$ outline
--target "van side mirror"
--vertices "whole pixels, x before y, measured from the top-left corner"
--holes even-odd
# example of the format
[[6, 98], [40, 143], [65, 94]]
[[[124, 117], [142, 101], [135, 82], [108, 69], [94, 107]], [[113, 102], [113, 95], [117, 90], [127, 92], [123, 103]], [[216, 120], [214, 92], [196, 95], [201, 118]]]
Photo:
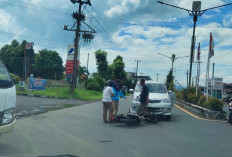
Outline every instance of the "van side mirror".
[[170, 94], [174, 91], [171, 90], [169, 90], [168, 93]]
[[129, 89], [129, 93], [132, 94], [134, 93], [134, 90], [133, 89]]

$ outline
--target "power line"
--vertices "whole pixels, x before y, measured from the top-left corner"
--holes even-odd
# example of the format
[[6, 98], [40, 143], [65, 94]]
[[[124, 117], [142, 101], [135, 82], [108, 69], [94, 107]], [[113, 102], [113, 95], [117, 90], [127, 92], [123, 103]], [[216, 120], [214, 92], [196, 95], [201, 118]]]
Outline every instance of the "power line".
[[71, 15], [69, 15], [65, 12], [49, 8], [44, 7], [42, 6], [36, 5], [32, 3], [26, 3], [21, 1], [11, 0], [12, 1], [7, 1], [1, 2], [9, 5], [13, 5], [17, 7], [25, 8], [37, 11], [40, 11], [40, 13], [49, 13], [53, 15], [66, 17], [67, 18], [71, 18]]

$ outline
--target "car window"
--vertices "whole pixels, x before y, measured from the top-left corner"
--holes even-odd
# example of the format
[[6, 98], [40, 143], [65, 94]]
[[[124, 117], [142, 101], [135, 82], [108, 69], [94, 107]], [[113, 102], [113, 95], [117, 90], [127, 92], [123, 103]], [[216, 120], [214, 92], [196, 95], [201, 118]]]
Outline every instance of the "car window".
[[9, 74], [9, 73], [4, 65], [0, 63], [0, 88], [2, 88], [11, 87], [13, 84], [13, 82]]
[[162, 84], [158, 84], [152, 83], [154, 84], [146, 84], [147, 88], [148, 86], [149, 92], [150, 93], [167, 93], [167, 91], [164, 85]]
[[12, 81], [11, 80], [10, 76], [7, 70], [5, 69], [7, 68], [1, 67], [0, 68], [0, 80], [8, 81]]

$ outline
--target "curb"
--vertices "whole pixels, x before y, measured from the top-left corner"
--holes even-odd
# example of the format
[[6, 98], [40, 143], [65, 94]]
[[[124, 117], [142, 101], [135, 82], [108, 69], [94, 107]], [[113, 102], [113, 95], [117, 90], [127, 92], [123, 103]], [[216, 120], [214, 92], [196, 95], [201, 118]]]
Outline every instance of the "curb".
[[32, 94], [20, 93], [22, 94], [17, 93], [17, 95], [22, 96], [36, 97], [46, 98], [59, 99], [65, 99], [74, 100], [78, 100], [80, 99], [66, 98], [61, 98], [54, 96], [48, 96], [44, 95]]
[[178, 100], [176, 100], [176, 102], [177, 104], [182, 106], [183, 107], [188, 110], [205, 118], [215, 120], [226, 120], [226, 113], [223, 111], [213, 111], [200, 106], [198, 106], [194, 104], [188, 103], [184, 101]]

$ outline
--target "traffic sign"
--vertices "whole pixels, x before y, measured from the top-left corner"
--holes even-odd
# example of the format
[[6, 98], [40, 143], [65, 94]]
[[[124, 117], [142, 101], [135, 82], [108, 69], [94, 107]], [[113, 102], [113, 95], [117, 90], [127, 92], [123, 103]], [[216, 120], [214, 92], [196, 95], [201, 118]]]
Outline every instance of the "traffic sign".
[[19, 81], [19, 86], [20, 88], [24, 88], [25, 86], [25, 82], [23, 81]]

